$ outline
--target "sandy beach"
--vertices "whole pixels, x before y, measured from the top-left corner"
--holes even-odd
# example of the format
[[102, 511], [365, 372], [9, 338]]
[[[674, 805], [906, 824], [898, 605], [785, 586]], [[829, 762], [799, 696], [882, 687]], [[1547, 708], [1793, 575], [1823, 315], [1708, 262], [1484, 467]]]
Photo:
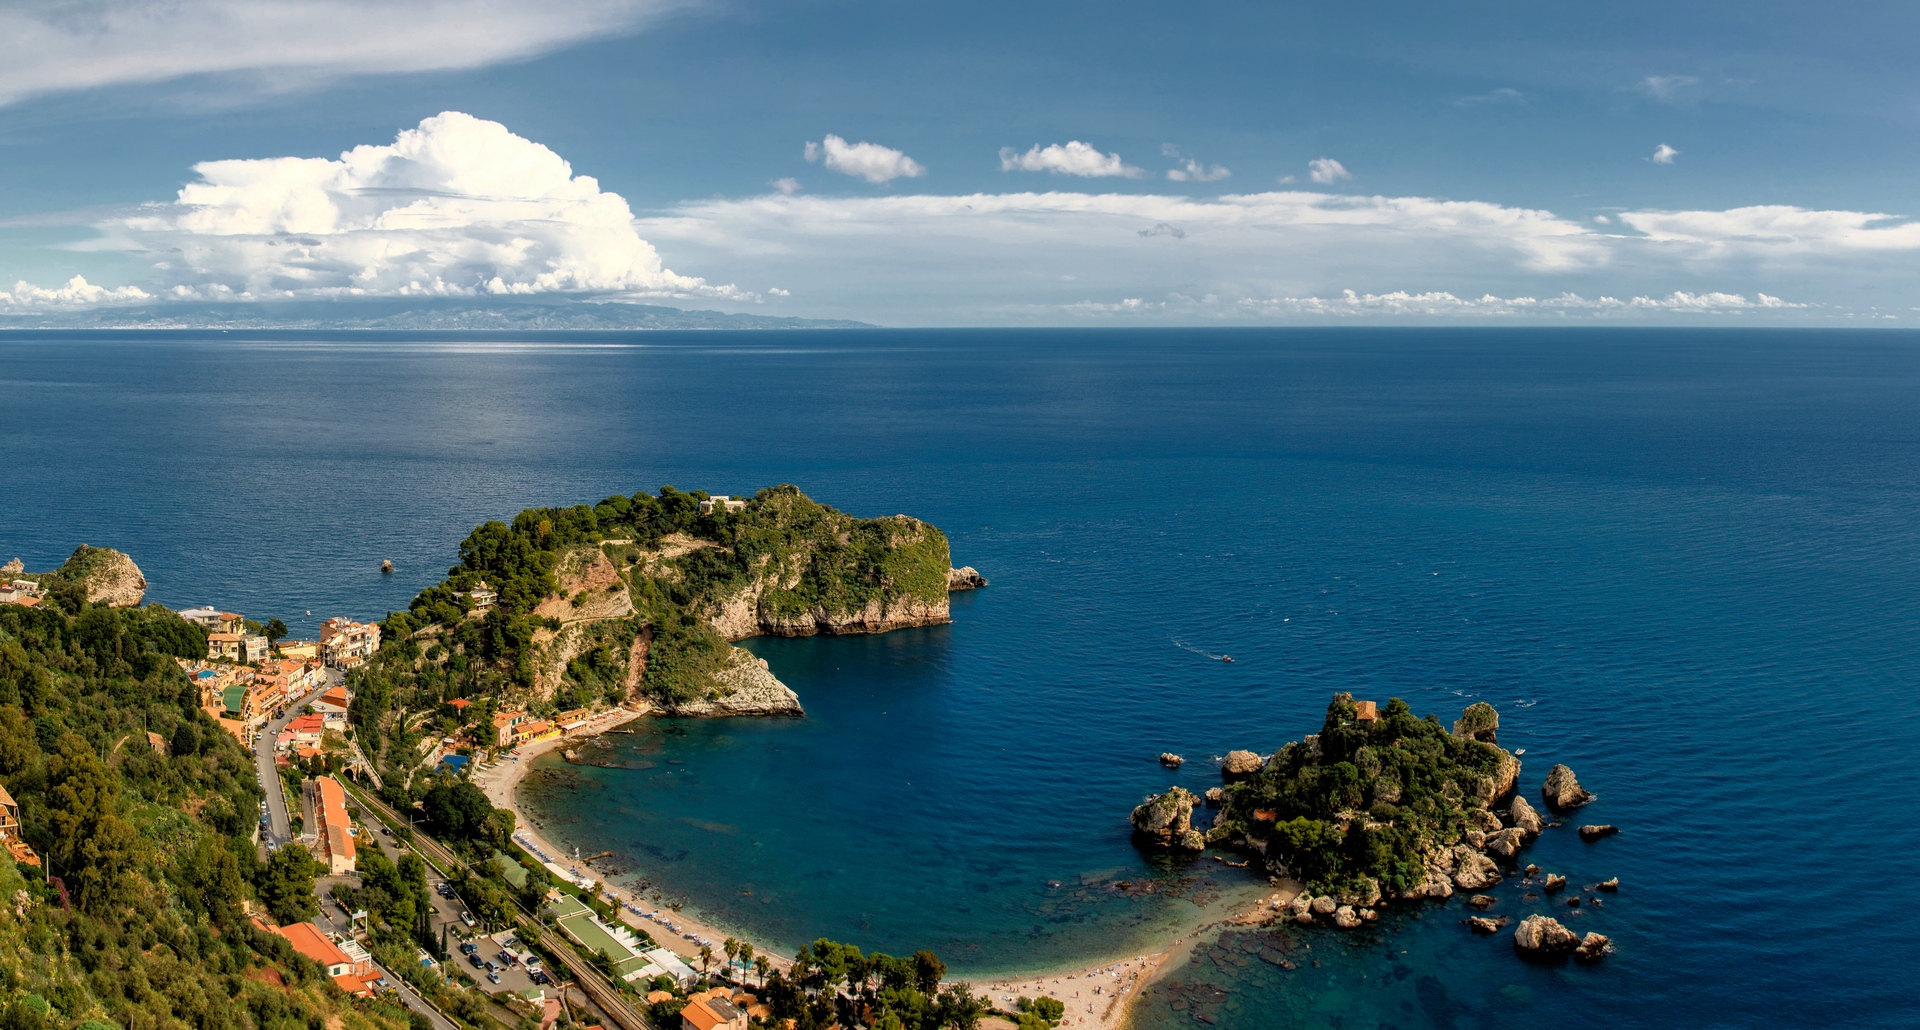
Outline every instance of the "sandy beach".
[[[972, 984], [976, 992], [986, 994], [996, 1009], [1011, 1011], [1017, 998], [1055, 997], [1067, 1006], [1061, 1025], [1079, 1030], [1114, 1030], [1124, 1025], [1130, 1004], [1141, 988], [1186, 957], [1196, 943], [1226, 926], [1258, 923], [1297, 894], [1298, 885], [1288, 882], [1261, 895], [1259, 899], [1227, 918], [1213, 921], [1178, 936], [1159, 950], [1080, 969], [1031, 976], [1001, 977]], [[475, 770], [473, 778], [495, 805], [515, 813], [516, 839], [574, 874], [600, 880], [599, 874], [545, 837], [514, 798], [515, 789], [539, 756], [623, 725], [644, 715], [617, 709], [600, 715], [562, 736], [519, 748], [519, 758], [505, 758]], [[649, 933], [657, 942], [689, 960], [697, 968], [701, 944], [712, 946], [718, 962], [725, 961], [720, 945], [730, 934], [675, 911], [659, 909], [624, 890], [602, 882], [604, 894], [620, 905], [623, 921]], [[758, 954], [766, 954], [775, 969], [786, 970], [791, 960], [754, 942]]]

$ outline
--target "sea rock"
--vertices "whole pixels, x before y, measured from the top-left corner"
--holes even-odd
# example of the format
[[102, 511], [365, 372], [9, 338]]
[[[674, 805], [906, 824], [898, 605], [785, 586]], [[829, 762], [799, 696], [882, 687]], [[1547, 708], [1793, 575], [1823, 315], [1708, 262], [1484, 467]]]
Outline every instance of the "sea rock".
[[1565, 888], [1567, 880], [1564, 875], [1549, 873], [1546, 877], [1544, 888], [1549, 893], [1560, 891]]
[[1369, 908], [1380, 903], [1382, 892], [1378, 881], [1371, 877], [1363, 877], [1358, 890], [1348, 891], [1337, 895], [1336, 899], [1339, 903], [1357, 908]]
[[1334, 925], [1342, 929], [1352, 929], [1361, 925], [1362, 921], [1356, 914], [1354, 909], [1350, 906], [1342, 905], [1337, 908], [1333, 914]]
[[1310, 920], [1312, 896], [1303, 891], [1295, 896], [1286, 904], [1286, 912], [1289, 917], [1297, 919], [1302, 916], [1307, 916]]
[[1184, 763], [1184, 759], [1175, 753], [1165, 752], [1159, 756], [1159, 763], [1168, 768], [1175, 769], [1179, 768]]
[[1596, 884], [1596, 890], [1607, 892], [1617, 892], [1619, 888], [1619, 877], [1614, 877]]
[[1315, 916], [1332, 916], [1339, 907], [1335, 899], [1329, 896], [1317, 896], [1312, 901], [1310, 907]]
[[1489, 835], [1500, 832], [1504, 827], [1499, 817], [1491, 811], [1483, 809], [1475, 809], [1467, 813], [1467, 823], [1469, 827]]
[[1372, 908], [1358, 910], [1358, 914], [1363, 921], [1370, 923], [1377, 921], [1379, 917], [1378, 911]]
[[1477, 894], [1468, 899], [1467, 904], [1471, 907], [1481, 910], [1487, 909], [1496, 903], [1496, 899], [1492, 896]]
[[1225, 794], [1223, 788], [1218, 787], [1214, 787], [1207, 790], [1203, 796], [1207, 805], [1213, 807], [1218, 807], [1224, 804]]
[[1602, 824], [1600, 825], [1583, 825], [1577, 831], [1581, 839], [1589, 842], [1596, 841], [1604, 837], [1613, 835], [1619, 832], [1618, 828], [1610, 824]]
[[1475, 933], [1490, 935], [1498, 932], [1505, 923], [1504, 919], [1498, 919], [1483, 917], [1470, 917], [1466, 921]]
[[751, 715], [804, 715], [797, 694], [771, 673], [767, 662], [742, 648], [732, 647], [730, 651], [727, 665], [712, 675], [713, 686], [706, 698], [662, 706], [659, 710], [664, 714], [677, 717], [729, 717]]
[[1522, 797], [1515, 795], [1509, 807], [1509, 816], [1511, 825], [1524, 831], [1529, 838], [1537, 836], [1545, 826], [1537, 811]]
[[1454, 864], [1453, 881], [1456, 886], [1465, 890], [1480, 890], [1500, 882], [1501, 876], [1493, 860], [1484, 855], [1463, 846], [1455, 846], [1454, 851]]
[[1257, 754], [1248, 750], [1233, 750], [1226, 755], [1221, 770], [1224, 778], [1231, 780], [1244, 778], [1258, 772], [1263, 767], [1263, 759]]
[[1507, 751], [1496, 748], [1499, 758], [1495, 771], [1489, 776], [1481, 776], [1472, 787], [1473, 796], [1484, 806], [1491, 806], [1500, 799], [1514, 793], [1521, 768], [1520, 760]]
[[1485, 702], [1476, 702], [1465, 709], [1461, 718], [1454, 723], [1453, 732], [1455, 736], [1466, 737], [1497, 745], [1497, 728], [1499, 724], [1498, 714], [1492, 705]]
[[96, 548], [82, 543], [57, 572], [63, 579], [80, 581], [85, 589], [85, 597], [88, 602], [113, 607], [137, 607], [141, 602], [148, 584], [140, 569], [126, 554], [109, 548]]
[[1563, 954], [1574, 949], [1581, 942], [1578, 937], [1553, 918], [1535, 914], [1529, 916], [1520, 923], [1514, 934], [1514, 942], [1516, 949], [1526, 954], [1543, 956]]
[[1206, 836], [1196, 830], [1190, 829], [1175, 841], [1180, 848], [1191, 851], [1203, 851], [1207, 845]]
[[1131, 822], [1137, 833], [1168, 847], [1181, 840], [1191, 831], [1190, 819], [1197, 798], [1191, 792], [1176, 786], [1161, 794], [1150, 797], [1131, 812]]
[[1489, 837], [1486, 847], [1487, 851], [1500, 857], [1510, 859], [1514, 858], [1520, 847], [1524, 845], [1527, 838], [1525, 831], [1517, 827], [1511, 827]]
[[979, 573], [971, 566], [949, 569], [947, 588], [950, 592], [955, 591], [980, 588], [988, 586], [988, 580]]
[[1484, 849], [1487, 842], [1487, 834], [1480, 830], [1471, 828], [1464, 831], [1463, 838], [1468, 847], [1478, 850]]
[[1576, 808], [1591, 801], [1593, 796], [1579, 784], [1572, 770], [1564, 764], [1556, 764], [1550, 769], [1542, 788], [1543, 797], [1550, 810], [1560, 812]]
[[23, 574], [25, 570], [24, 564], [20, 558], [16, 557], [7, 562], [4, 566], [0, 566], [0, 575], [15, 576]]
[[1565, 902], [1568, 907], [1573, 908], [1578, 908], [1581, 904], [1581, 897], [1577, 894], [1568, 897]]
[[1524, 875], [1531, 877], [1535, 875], [1539, 872], [1539, 867], [1535, 864], [1529, 863], [1524, 870]]
[[1599, 961], [1608, 951], [1610, 947], [1610, 939], [1603, 935], [1591, 932], [1586, 934], [1574, 952], [1575, 959], [1582, 962], [1590, 963]]

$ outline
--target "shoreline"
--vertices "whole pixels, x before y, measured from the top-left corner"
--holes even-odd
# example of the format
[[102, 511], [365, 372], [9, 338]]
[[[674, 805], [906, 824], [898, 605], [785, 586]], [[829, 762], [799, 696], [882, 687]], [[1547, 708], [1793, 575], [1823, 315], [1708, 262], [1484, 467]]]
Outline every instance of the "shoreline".
[[[1063, 970], [1022, 973], [969, 982], [975, 992], [986, 994], [993, 1009], [1011, 1011], [1014, 997], [1052, 996], [1065, 1003], [1067, 1010], [1060, 1026], [1083, 1030], [1122, 1030], [1140, 991], [1187, 956], [1200, 939], [1232, 926], [1256, 925], [1298, 893], [1300, 884], [1285, 881], [1263, 890], [1255, 901], [1164, 941], [1153, 951]], [[603, 894], [617, 901], [623, 923], [648, 932], [654, 940], [696, 966], [702, 941], [712, 947], [719, 964], [726, 961], [720, 945], [728, 936], [744, 939], [677, 911], [647, 907], [637, 896], [608, 882], [586, 864], [562, 858], [569, 853], [546, 836], [518, 803], [514, 792], [537, 758], [561, 747], [576, 744], [655, 713], [648, 710], [633, 712], [614, 708], [564, 735], [522, 747], [518, 758], [505, 758], [474, 770], [471, 778], [496, 806], [514, 813], [516, 843], [553, 856], [554, 865], [600, 882]], [[766, 955], [775, 970], [785, 971], [792, 964], [790, 958], [753, 940], [756, 953]]]

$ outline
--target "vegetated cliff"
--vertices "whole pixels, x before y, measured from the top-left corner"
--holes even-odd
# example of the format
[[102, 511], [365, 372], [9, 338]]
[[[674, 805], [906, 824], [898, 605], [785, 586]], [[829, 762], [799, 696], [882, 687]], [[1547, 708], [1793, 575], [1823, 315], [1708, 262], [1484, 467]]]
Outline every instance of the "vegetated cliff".
[[[799, 701], [764, 665], [730, 641], [757, 635], [877, 632], [949, 622], [947, 590], [985, 585], [976, 572], [952, 569], [946, 538], [937, 528], [904, 515], [862, 520], [812, 501], [794, 486], [777, 486], [741, 503], [699, 511], [708, 494], [674, 490], [609, 497], [592, 507], [529, 509], [512, 522], [481, 525], [461, 546], [461, 562], [444, 582], [419, 594], [408, 611], [390, 616], [387, 635], [396, 654], [412, 648], [411, 656], [376, 663], [447, 684], [465, 678], [461, 696], [497, 695], [507, 702], [566, 709], [612, 700], [675, 714], [800, 714]], [[483, 581], [499, 598], [491, 608], [476, 608], [471, 594]]]
[[[129, 556], [116, 550], [80, 544], [60, 568], [48, 573], [26, 575], [40, 582], [50, 596], [58, 599], [63, 592], [73, 595], [63, 605], [72, 610], [78, 601], [115, 607], [138, 607], [148, 584], [142, 572]], [[7, 565], [18, 572], [19, 562], [16, 558]]]
[[[1223, 806], [1206, 836], [1206, 843], [1242, 845], [1260, 854], [1274, 875], [1293, 876], [1318, 893], [1358, 898], [1450, 896], [1455, 886], [1477, 890], [1501, 878], [1492, 856], [1507, 858], [1539, 829], [1538, 817], [1522, 802], [1510, 806], [1511, 828], [1494, 807], [1514, 792], [1521, 762], [1491, 740], [1499, 719], [1491, 706], [1476, 703], [1450, 733], [1435, 717], [1417, 718], [1401, 699], [1392, 699], [1369, 720], [1348, 693], [1339, 693], [1330, 701], [1321, 732], [1278, 749], [1257, 771], [1241, 773], [1223, 788]], [[1136, 810], [1135, 828], [1152, 835]]]

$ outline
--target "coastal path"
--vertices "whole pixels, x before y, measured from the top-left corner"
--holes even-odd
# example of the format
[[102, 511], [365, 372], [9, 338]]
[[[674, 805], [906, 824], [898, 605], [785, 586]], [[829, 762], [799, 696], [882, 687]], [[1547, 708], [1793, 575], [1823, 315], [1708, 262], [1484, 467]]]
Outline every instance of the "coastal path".
[[[546, 949], [564, 963], [573, 979], [608, 1019], [622, 1030], [654, 1030], [652, 1024], [629, 1004], [614, 984], [563, 941]], [[416, 828], [414, 832], [414, 844], [430, 863], [449, 873], [467, 870], [468, 865], [444, 846]], [[349, 789], [365, 809], [391, 825], [408, 821], [379, 799], [350, 785]], [[543, 934], [549, 932], [539, 924], [538, 914], [522, 910], [519, 921], [522, 926], [532, 926]]]
[[303, 707], [335, 684], [333, 670], [329, 670], [321, 686], [282, 709], [281, 717], [268, 719], [262, 727], [253, 747], [257, 775], [266, 798], [269, 821], [266, 836], [268, 844], [276, 846], [292, 839], [290, 817], [275, 761], [274, 745], [278, 735]]

